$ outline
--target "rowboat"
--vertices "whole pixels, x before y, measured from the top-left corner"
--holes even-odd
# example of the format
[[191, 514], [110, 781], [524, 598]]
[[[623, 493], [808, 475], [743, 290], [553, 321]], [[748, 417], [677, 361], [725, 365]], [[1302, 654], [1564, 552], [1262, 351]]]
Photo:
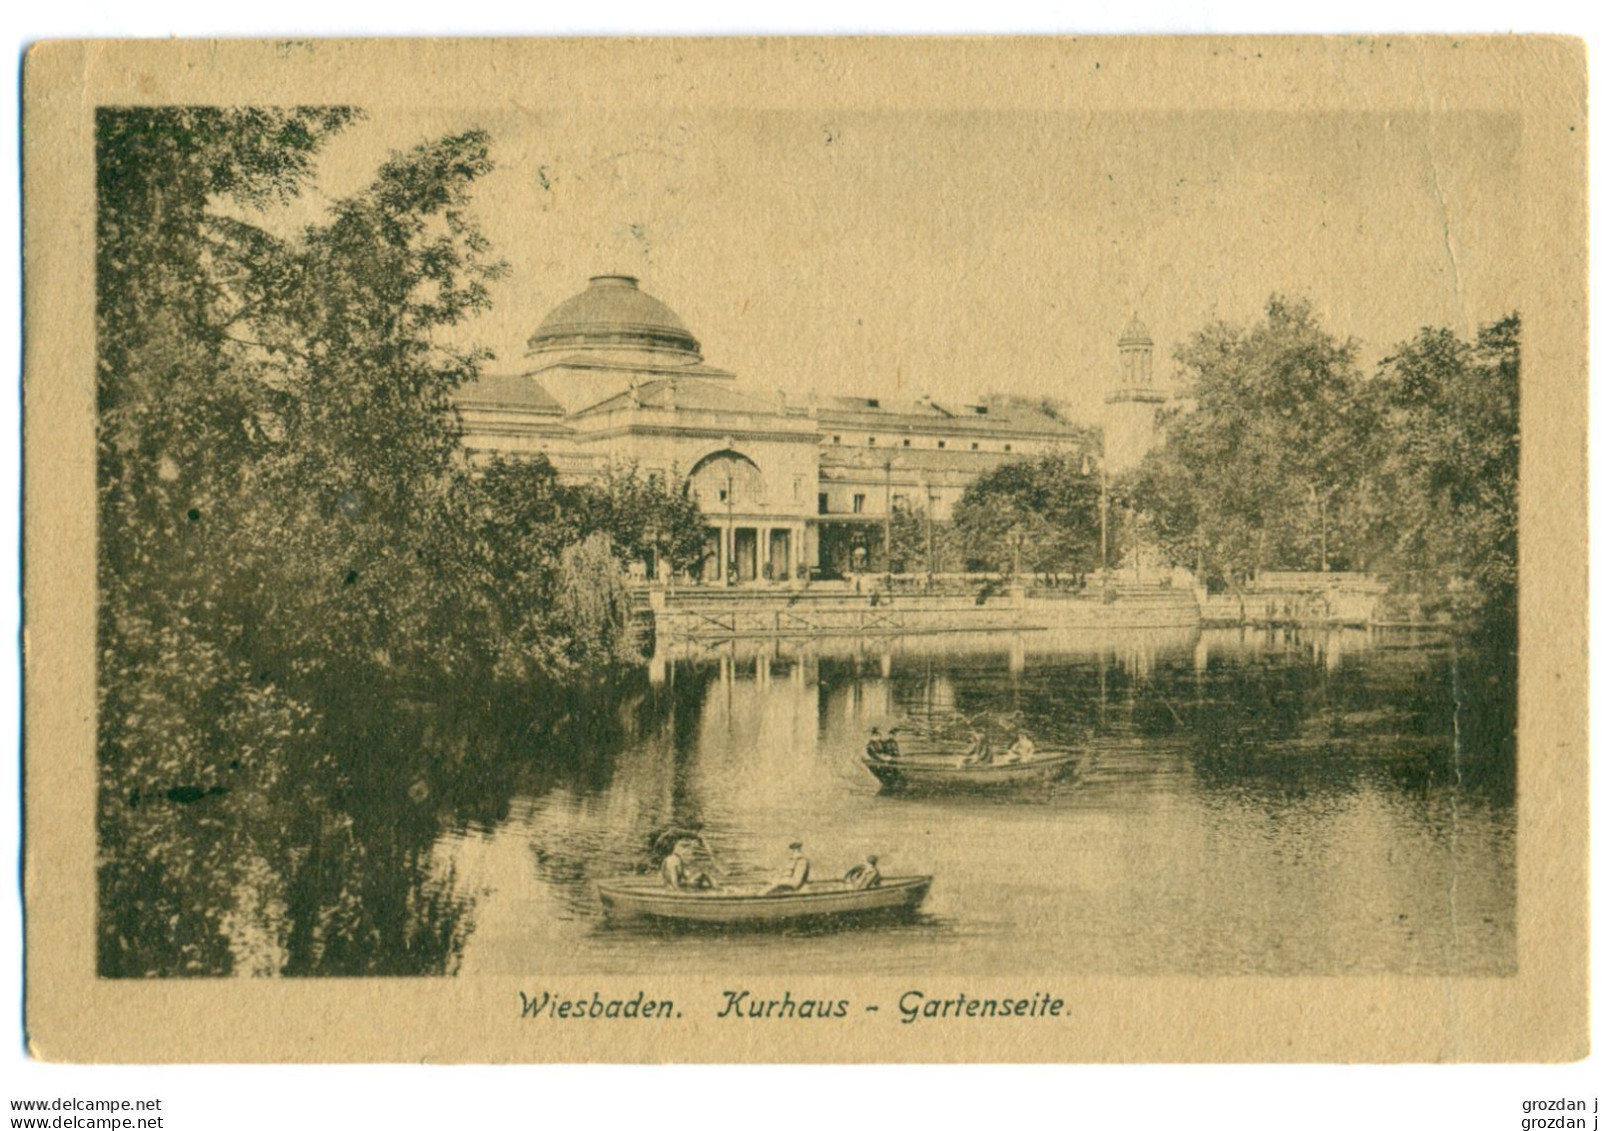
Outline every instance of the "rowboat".
[[1040, 751], [1032, 760], [1010, 763], [967, 763], [962, 756], [908, 756], [888, 761], [880, 761], [864, 758], [861, 763], [880, 781], [885, 792], [929, 792], [1015, 789], [1044, 783], [1064, 776], [1074, 771], [1080, 762], [1080, 752], [1069, 750]]
[[884, 877], [877, 887], [856, 889], [839, 880], [807, 883], [801, 891], [767, 894], [758, 891], [716, 890], [681, 890], [667, 887], [656, 879], [627, 878], [598, 884], [598, 891], [606, 915], [613, 919], [643, 918], [694, 925], [738, 927], [766, 927], [806, 921], [833, 920], [894, 916], [913, 912], [925, 899], [932, 881], [932, 876]]

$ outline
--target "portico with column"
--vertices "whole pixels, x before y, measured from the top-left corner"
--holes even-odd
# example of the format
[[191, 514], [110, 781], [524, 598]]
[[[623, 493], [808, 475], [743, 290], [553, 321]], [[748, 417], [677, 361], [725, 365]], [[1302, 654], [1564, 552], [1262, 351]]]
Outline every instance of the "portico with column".
[[[627, 469], [672, 491], [687, 487], [704, 516], [704, 554], [684, 578], [711, 585], [780, 583], [871, 568], [887, 569], [894, 516], [920, 511], [927, 525], [926, 550], [904, 567], [933, 569], [933, 525], [945, 523], [970, 482], [1001, 464], [1052, 452], [1088, 452], [1099, 434], [1018, 399], [966, 402], [843, 396], [797, 398], [704, 362], [701, 344], [674, 312], [624, 274], [596, 275], [585, 289], [553, 307], [530, 338], [525, 371], [485, 376], [458, 391], [456, 403], [469, 459], [547, 457], [564, 480], [596, 479]], [[1149, 408], [1148, 337], [1136, 323], [1122, 340], [1124, 389], [1112, 400], [1125, 420], [1107, 428], [1108, 446], [1117, 447], [1133, 405]], [[668, 581], [653, 562], [645, 575]]]

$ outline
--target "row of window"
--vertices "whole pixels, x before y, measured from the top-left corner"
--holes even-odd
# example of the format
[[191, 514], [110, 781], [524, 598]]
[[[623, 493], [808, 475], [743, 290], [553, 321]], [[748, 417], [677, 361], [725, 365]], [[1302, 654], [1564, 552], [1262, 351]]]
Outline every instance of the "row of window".
[[[862, 493], [854, 493], [851, 498], [851, 513], [864, 513], [866, 495]], [[818, 494], [818, 514], [831, 514], [829, 507], [829, 495], [824, 492]]]
[[[891, 500], [893, 513], [907, 512], [912, 509], [910, 496], [903, 493], [893, 493]], [[857, 514], [865, 513], [866, 494], [861, 493], [853, 493], [850, 499], [850, 513]], [[818, 494], [818, 514], [830, 514], [828, 493], [823, 492]]]
[[[876, 436], [867, 436], [866, 447], [878, 447], [878, 441]], [[976, 441], [971, 441], [969, 447], [970, 451], [981, 451], [980, 443]], [[911, 438], [903, 438], [901, 442], [901, 447], [908, 448], [913, 447]], [[935, 442], [938, 449], [947, 449], [947, 440], [940, 439]], [[834, 445], [840, 445], [842, 441], [841, 435], [833, 435], [830, 442]], [[1013, 451], [1013, 445], [1007, 442], [1003, 444], [1002, 451], [1009, 452]]]

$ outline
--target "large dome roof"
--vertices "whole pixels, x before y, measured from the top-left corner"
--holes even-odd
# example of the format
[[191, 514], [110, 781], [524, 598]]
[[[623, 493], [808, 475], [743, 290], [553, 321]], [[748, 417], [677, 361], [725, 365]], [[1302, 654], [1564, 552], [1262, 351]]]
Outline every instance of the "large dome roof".
[[625, 275], [603, 275], [592, 277], [587, 289], [561, 303], [546, 316], [527, 343], [531, 354], [557, 351], [646, 352], [660, 356], [671, 355], [681, 363], [701, 362], [700, 345], [675, 313], [657, 299], [640, 290], [636, 278]]

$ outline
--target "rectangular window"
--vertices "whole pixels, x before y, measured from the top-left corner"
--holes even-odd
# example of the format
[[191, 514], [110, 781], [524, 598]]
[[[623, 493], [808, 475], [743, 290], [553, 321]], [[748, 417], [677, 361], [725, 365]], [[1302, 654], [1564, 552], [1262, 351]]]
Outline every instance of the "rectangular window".
[[831, 440], [832, 444], [836, 445], [841, 443], [841, 435], [834, 435]]
[[863, 494], [854, 494], [852, 498], [852, 510], [854, 514], [863, 513], [866, 496]]
[[876, 446], [877, 440], [875, 436], [869, 436], [867, 440], [867, 446], [872, 447]]
[[1006, 443], [1004, 446], [1004, 451], [1008, 452], [1012, 451], [1012, 444]]
[[940, 449], [946, 448], [946, 441], [940, 439], [937, 443], [937, 447]]
[[970, 446], [973, 451], [979, 450], [979, 444], [976, 442], [972, 442]]
[[826, 493], [818, 493], [818, 514], [829, 514], [829, 495]]

